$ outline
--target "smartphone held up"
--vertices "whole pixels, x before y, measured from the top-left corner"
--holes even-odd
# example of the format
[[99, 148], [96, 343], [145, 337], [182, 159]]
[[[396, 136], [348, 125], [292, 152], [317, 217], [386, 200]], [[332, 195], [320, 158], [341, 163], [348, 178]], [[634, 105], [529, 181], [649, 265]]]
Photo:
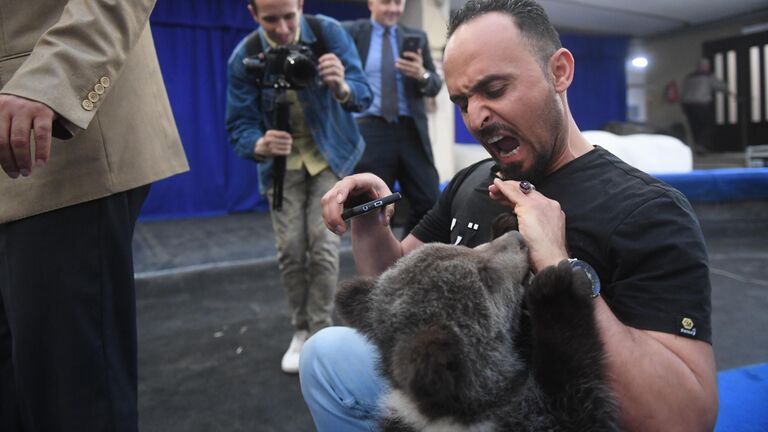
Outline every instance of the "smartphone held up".
[[401, 58], [405, 52], [412, 52], [417, 53], [421, 45], [421, 37], [417, 36], [404, 36], [402, 44], [400, 51]]
[[360, 205], [349, 208], [345, 208], [342, 213], [342, 219], [348, 220], [354, 217], [359, 216], [384, 207], [397, 201], [402, 198], [401, 194], [396, 192], [388, 196], [370, 201]]

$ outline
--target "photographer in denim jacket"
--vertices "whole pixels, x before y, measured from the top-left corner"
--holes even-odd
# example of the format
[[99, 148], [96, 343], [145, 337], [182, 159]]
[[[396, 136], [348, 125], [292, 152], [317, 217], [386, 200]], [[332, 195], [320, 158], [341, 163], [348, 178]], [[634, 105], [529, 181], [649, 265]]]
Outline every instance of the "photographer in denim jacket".
[[364, 111], [372, 102], [372, 92], [366, 81], [354, 43], [336, 21], [324, 16], [313, 17], [314, 26], [302, 14], [303, 0], [249, 0], [248, 10], [260, 27], [258, 33], [262, 54], [271, 48], [292, 45], [324, 45], [328, 52], [317, 54], [317, 79], [305, 88], [284, 90], [290, 104], [290, 132], [279, 130], [273, 123], [272, 113], [277, 92], [272, 88], [265, 88], [247, 71], [243, 61], [249, 55], [247, 47], [250, 36], [243, 39], [235, 49], [228, 63], [228, 80], [226, 125], [230, 141], [238, 156], [258, 162], [260, 191], [274, 204], [273, 181], [273, 164], [275, 157], [285, 156], [286, 169], [283, 184], [282, 209], [270, 211], [277, 243], [279, 268], [291, 311], [295, 334], [280, 366], [285, 373], [297, 373], [300, 349], [308, 336], [331, 324], [333, 294], [337, 283], [339, 238], [324, 228], [319, 199], [342, 177], [351, 173], [363, 152], [364, 142], [351, 113]]

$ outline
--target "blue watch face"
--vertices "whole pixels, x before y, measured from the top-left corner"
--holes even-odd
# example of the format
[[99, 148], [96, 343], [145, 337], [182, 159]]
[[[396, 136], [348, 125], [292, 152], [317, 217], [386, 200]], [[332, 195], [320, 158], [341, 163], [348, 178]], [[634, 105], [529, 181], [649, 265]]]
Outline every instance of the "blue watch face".
[[582, 270], [586, 275], [592, 284], [592, 297], [594, 298], [600, 296], [601, 286], [599, 277], [594, 269], [587, 263], [578, 259], [572, 258], [568, 260], [572, 268]]

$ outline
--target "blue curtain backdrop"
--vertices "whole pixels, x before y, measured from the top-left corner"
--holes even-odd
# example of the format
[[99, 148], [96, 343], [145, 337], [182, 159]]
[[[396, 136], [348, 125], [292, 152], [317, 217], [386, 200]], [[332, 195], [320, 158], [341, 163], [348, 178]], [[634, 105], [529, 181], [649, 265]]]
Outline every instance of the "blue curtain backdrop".
[[[159, 0], [150, 19], [158, 55], [170, 101], [190, 166], [189, 172], [155, 183], [142, 210], [142, 219], [149, 219], [216, 215], [237, 212], [268, 209], [266, 201], [258, 192], [258, 183], [255, 163], [236, 157], [228, 142], [224, 125], [226, 82], [226, 63], [232, 51], [239, 41], [256, 27], [246, 8], [247, 0]], [[367, 17], [369, 12], [365, 3], [314, 1], [305, 1], [304, 12], [315, 14], [321, 13], [341, 20]]]
[[[142, 211], [142, 219], [204, 216], [267, 209], [266, 200], [258, 193], [256, 165], [235, 156], [228, 142], [224, 126], [226, 80], [226, 62], [236, 44], [256, 26], [246, 9], [247, 0], [158, 0], [151, 22], [159, 59], [175, 118], [191, 168], [190, 172], [155, 183]], [[581, 128], [596, 128], [608, 121], [625, 119], [624, 65], [626, 49], [626, 39], [574, 37], [563, 36], [564, 44], [574, 52], [577, 62], [576, 84], [569, 91], [569, 101]], [[305, 1], [304, 12], [314, 14], [321, 13], [342, 20], [367, 17], [369, 13], [365, 2], [324, 1]], [[458, 118], [456, 131], [458, 142], [474, 142]]]
[[[625, 66], [628, 48], [628, 39], [624, 37], [589, 36], [561, 34], [561, 40], [564, 47], [571, 51], [575, 59], [575, 78], [568, 92], [568, 104], [576, 122], [581, 130], [590, 130], [601, 129], [609, 121], [626, 121], [626, 75]], [[463, 123], [460, 112], [456, 108], [455, 112], [456, 126], [456, 142], [477, 144]]]

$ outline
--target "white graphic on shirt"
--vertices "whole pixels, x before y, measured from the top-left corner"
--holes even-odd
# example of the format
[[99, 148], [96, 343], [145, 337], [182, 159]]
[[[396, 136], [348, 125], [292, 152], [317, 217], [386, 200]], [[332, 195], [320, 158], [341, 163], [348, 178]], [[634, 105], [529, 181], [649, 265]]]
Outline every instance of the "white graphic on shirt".
[[[479, 229], [479, 224], [473, 222], [469, 222], [466, 227], [466, 229], [476, 231], [480, 230]], [[455, 240], [453, 244], [457, 245], [461, 243], [461, 241], [467, 236], [457, 235]], [[455, 227], [456, 227], [457, 222], [457, 218], [452, 218], [450, 231], [453, 232]], [[468, 236], [472, 238], [472, 235]]]

